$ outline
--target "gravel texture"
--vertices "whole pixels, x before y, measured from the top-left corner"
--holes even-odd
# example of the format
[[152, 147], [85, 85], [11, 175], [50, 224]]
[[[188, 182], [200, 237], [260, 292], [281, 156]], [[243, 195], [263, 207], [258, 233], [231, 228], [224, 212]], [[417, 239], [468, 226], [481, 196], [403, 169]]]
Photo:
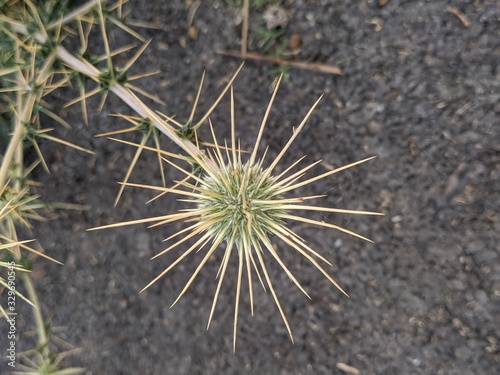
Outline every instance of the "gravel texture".
[[[108, 116], [114, 113], [132, 114], [118, 98], [110, 96], [101, 114], [94, 112], [99, 100], [90, 100], [90, 126], [83, 126], [78, 105], [61, 111], [75, 129], [58, 132], [60, 137], [96, 151], [94, 157], [47, 142], [41, 146], [53, 173], [35, 176], [44, 186], [38, 189], [47, 201], [87, 204], [88, 211], [57, 211], [52, 220], [35, 226], [34, 233], [48, 253], [66, 264], [61, 266], [37, 260], [34, 278], [45, 315], [57, 326], [66, 326], [60, 336], [82, 351], [66, 360], [68, 364], [86, 367], [89, 374], [354, 374], [493, 374], [499, 369], [500, 309], [500, 120], [500, 6], [496, 0], [459, 1], [289, 0], [282, 3], [289, 17], [284, 36], [300, 35], [301, 45], [293, 59], [341, 66], [345, 73], [341, 77], [291, 68], [285, 77], [264, 136], [262, 150], [269, 144], [268, 161], [277, 155], [309, 108], [323, 92], [325, 96], [285, 158], [284, 167], [305, 154], [308, 161], [325, 160], [313, 173], [374, 155], [379, 158], [300, 190], [305, 195], [328, 193], [324, 205], [385, 212], [385, 217], [351, 217], [310, 213], [309, 217], [342, 225], [375, 240], [374, 245], [333, 230], [291, 223], [291, 227], [334, 264], [328, 271], [350, 293], [347, 299], [302, 257], [276, 240], [285, 261], [313, 298], [310, 302], [293, 284], [276, 263], [271, 262], [270, 273], [293, 332], [296, 344], [292, 344], [272, 298], [255, 283], [255, 314], [251, 318], [247, 287], [243, 287], [236, 354], [231, 351], [237, 261], [231, 261], [211, 328], [206, 328], [222, 251], [217, 252], [176, 307], [169, 308], [203, 256], [191, 256], [143, 294], [138, 292], [183, 250], [150, 262], [149, 258], [167, 246], [161, 241], [182, 227], [173, 225], [147, 230], [144, 225], [87, 233], [89, 227], [169, 213], [184, 206], [168, 196], [146, 206], [152, 192], [127, 187], [118, 208], [112, 206], [121, 181], [135, 152], [133, 148], [94, 135], [128, 126], [125, 121]], [[168, 104], [154, 107], [184, 122], [188, 118], [202, 72], [208, 74], [197, 117], [209, 107], [240, 62], [214, 52], [219, 49], [239, 49], [241, 16], [230, 1], [202, 1], [193, 16], [191, 32], [187, 24], [194, 1], [130, 1], [134, 18], [161, 24], [161, 29], [141, 30], [141, 34], [154, 40], [136, 65], [135, 72], [161, 70], [159, 75], [143, 80], [140, 86], [156, 94]], [[270, 96], [267, 88], [276, 74], [275, 65], [248, 61], [235, 83], [237, 129], [244, 147], [251, 147]], [[131, 176], [133, 182], [161, 184], [156, 155], [145, 152]], [[229, 101], [226, 97], [211, 118], [220, 139], [229, 137]], [[23, 333], [33, 328], [29, 309], [25, 307], [17, 326]], [[112, 42], [116, 47], [135, 40], [118, 32]], [[251, 12], [251, 24], [261, 23], [262, 9]], [[70, 90], [54, 100], [62, 102], [78, 94]], [[170, 181], [181, 177], [174, 169], [164, 170]], [[20, 346], [28, 350], [30, 339], [21, 335]], [[136, 142], [141, 138], [135, 134], [122, 137]], [[250, 39], [250, 50], [257, 49], [258, 40]], [[164, 149], [179, 151], [164, 139]]]

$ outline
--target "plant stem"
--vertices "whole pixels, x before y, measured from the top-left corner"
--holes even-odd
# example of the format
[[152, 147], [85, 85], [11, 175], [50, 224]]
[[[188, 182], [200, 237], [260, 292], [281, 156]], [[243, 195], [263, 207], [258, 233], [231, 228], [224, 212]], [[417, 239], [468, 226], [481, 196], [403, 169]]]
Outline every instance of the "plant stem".
[[119, 97], [128, 105], [141, 116], [149, 118], [154, 126], [173, 141], [191, 156], [196, 159], [204, 158], [202, 151], [195, 145], [191, 142], [178, 136], [175, 130], [147, 106], [135, 95], [127, 88], [117, 83], [113, 83], [110, 87], [110, 91], [114, 92]]
[[[113, 92], [118, 96], [135, 111], [142, 116], [150, 119], [155, 127], [168, 137], [191, 156], [195, 159], [205, 159], [207, 163], [211, 163], [210, 159], [206, 159], [202, 151], [188, 140], [181, 138], [174, 129], [149, 108], [127, 88], [122, 85], [115, 82], [110, 86], [109, 90]], [[72, 69], [85, 75], [98, 83], [101, 71], [87, 61], [77, 57], [72, 54], [62, 46], [55, 47], [54, 54], [63, 62]], [[25, 26], [13, 20], [7, 20], [14, 30], [24, 35], [29, 35]], [[45, 36], [38, 32], [35, 37], [38, 42], [42, 44], [45, 43]]]
[[[0, 186], [4, 186], [10, 178], [13, 191], [17, 193], [22, 191], [23, 161], [24, 157], [23, 150], [24, 137], [27, 131], [24, 124], [30, 122], [35, 104], [39, 101], [43, 89], [37, 91], [36, 86], [45, 87], [46, 80], [50, 74], [49, 72], [54, 60], [54, 55], [48, 57], [46, 63], [34, 80], [31, 90], [27, 92], [22, 90], [17, 91], [16, 95], [15, 110], [17, 114], [14, 118], [14, 130], [0, 167]], [[35, 320], [38, 339], [39, 352], [42, 357], [43, 362], [49, 361], [49, 354], [48, 339], [44, 322], [39, 305], [39, 301], [29, 273], [22, 272], [21, 276], [27, 290], [28, 298], [34, 306], [32, 308]], [[2, 232], [7, 232], [9, 237], [15, 242], [19, 241], [13, 221], [10, 221], [7, 228], [2, 225]], [[21, 259], [21, 254], [19, 246], [15, 246], [13, 253], [17, 264]], [[17, 82], [27, 82], [21, 71], [18, 71], [17, 76]], [[19, 48], [16, 52], [16, 58], [20, 59], [19, 52]]]
[[7, 179], [8, 173], [11, 166], [12, 161], [18, 147], [21, 143], [25, 133], [25, 129], [16, 118], [16, 123], [15, 128], [4, 156], [1, 164], [0, 171], [0, 187], [4, 186]]
[[[168, 137], [190, 155], [196, 158], [203, 157], [201, 151], [189, 141], [181, 138], [176, 133], [175, 129], [164, 121], [154, 112], [147, 106], [134, 94], [127, 87], [115, 82], [110, 85], [109, 89], [119, 97], [140, 116], [149, 118], [155, 127]], [[59, 59], [72, 69], [83, 74], [99, 83], [99, 76], [101, 72], [95, 67], [87, 62], [73, 55], [62, 46], [58, 46], [55, 51]]]
[[41, 311], [41, 309], [37, 295], [31, 279], [26, 272], [22, 272], [22, 277], [27, 291], [28, 299], [36, 306], [32, 308], [34, 317], [36, 325], [36, 329], [38, 338], [38, 346], [41, 354], [43, 358], [43, 362], [47, 362], [49, 355], [48, 336], [47, 336], [45, 323]]

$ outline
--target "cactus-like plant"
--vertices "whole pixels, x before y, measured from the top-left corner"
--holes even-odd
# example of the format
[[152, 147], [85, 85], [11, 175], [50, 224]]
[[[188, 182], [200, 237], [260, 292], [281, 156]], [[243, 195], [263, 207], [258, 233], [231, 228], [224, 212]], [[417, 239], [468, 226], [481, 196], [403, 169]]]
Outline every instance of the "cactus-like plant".
[[[159, 102], [157, 97], [138, 88], [131, 82], [148, 74], [129, 76], [128, 71], [150, 42], [145, 42], [123, 67], [114, 66], [113, 55], [125, 50], [112, 51], [108, 41], [106, 25], [108, 20], [142, 40], [138, 35], [113, 16], [111, 11], [116, 10], [121, 14], [121, 1], [103, 10], [103, 1], [93, 0], [73, 10], [56, 6], [57, 1], [48, 1], [38, 8], [33, 1], [1, 0], [9, 5], [9, 11], [0, 13], [0, 41], [8, 46], [0, 52], [0, 72], [3, 111], [10, 113], [11, 133], [0, 168], [0, 250], [7, 251], [20, 264], [23, 250], [52, 259], [46, 255], [28, 246], [26, 241], [18, 239], [17, 226], [30, 226], [32, 219], [42, 219], [37, 210], [43, 207], [31, 190], [27, 175], [37, 165], [24, 166], [23, 149], [25, 143], [32, 144], [43, 167], [49, 170], [38, 145], [39, 139], [47, 139], [88, 152], [92, 152], [48, 134], [50, 130], [41, 126], [40, 113], [44, 113], [65, 127], [70, 125], [49, 109], [45, 99], [52, 91], [77, 79], [81, 95], [67, 104], [81, 103], [83, 120], [87, 122], [86, 99], [95, 94], [102, 94], [101, 109], [109, 92], [118, 96], [136, 112], [138, 117], [122, 116], [135, 125], [126, 131], [141, 131], [143, 136], [114, 203], [119, 200], [125, 186], [139, 187], [181, 196], [188, 206], [185, 210], [156, 217], [111, 224], [94, 229], [101, 229], [146, 223], [156, 226], [178, 221], [186, 222], [186, 227], [168, 239], [183, 236], [154, 257], [159, 256], [174, 249], [181, 249], [189, 239], [196, 240], [175, 261], [142, 290], [148, 288], [193, 252], [208, 248], [200, 263], [174, 303], [184, 294], [212, 254], [221, 246], [224, 253], [218, 274], [219, 278], [208, 321], [208, 327], [212, 319], [221, 287], [231, 256], [237, 253], [238, 261], [234, 318], [233, 351], [236, 345], [238, 310], [244, 268], [249, 282], [249, 295], [253, 315], [253, 297], [252, 278], [256, 275], [264, 288], [269, 288], [292, 341], [292, 333], [268, 273], [268, 260], [273, 258], [303, 293], [310, 297], [282, 260], [282, 256], [272, 243], [271, 237], [276, 237], [309, 261], [344, 294], [346, 294], [319, 262], [330, 263], [287, 226], [291, 220], [338, 230], [368, 241], [366, 237], [336, 225], [298, 215], [297, 211], [313, 211], [352, 214], [380, 215], [376, 212], [348, 210], [306, 204], [323, 196], [294, 196], [295, 190], [374, 158], [369, 157], [309, 178], [304, 177], [318, 162], [299, 167], [303, 158], [286, 167], [278, 167], [289, 148], [298, 136], [321, 98], [315, 102], [281, 151], [270, 163], [258, 152], [269, 115], [282, 78], [276, 81], [253, 147], [246, 158], [237, 139], [232, 84], [241, 69], [236, 71], [208, 111], [198, 121], [194, 121], [195, 109], [201, 94], [202, 80], [191, 114], [185, 124], [155, 111], [138, 98], [137, 93]], [[186, 177], [169, 188], [162, 173], [162, 187], [127, 182], [142, 150], [153, 150], [157, 155], [161, 167], [165, 163], [182, 172]], [[57, 355], [51, 351], [44, 321], [39, 308], [34, 308], [40, 349], [25, 370], [35, 373], [65, 374], [76, 373], [82, 369], [58, 369], [63, 353]], [[231, 93], [231, 141], [222, 143], [217, 138], [209, 116], [229, 89]], [[89, 35], [96, 27], [100, 32], [105, 48], [105, 56], [93, 56], [87, 51]], [[81, 47], [77, 52], [70, 52], [62, 45], [70, 23], [77, 30], [71, 34], [79, 36]], [[159, 136], [164, 134], [184, 151], [184, 155], [173, 154], [160, 149]], [[198, 129], [208, 122], [214, 143], [203, 143], [198, 138]], [[31, 302], [38, 306], [37, 297], [28, 273], [24, 272], [23, 277]], [[86, 80], [95, 81], [96, 87], [87, 92]], [[17, 264], [18, 271], [28, 271], [30, 267]], [[155, 148], [145, 145], [149, 138], [154, 140]], [[118, 134], [125, 131], [114, 131], [104, 135]], [[0, 266], [8, 267], [9, 262], [0, 262]]]
[[252, 275], [254, 270], [265, 291], [265, 282], [271, 292], [292, 341], [293, 337], [289, 324], [279, 302], [268, 273], [266, 263], [269, 258], [276, 260], [290, 278], [305, 295], [310, 297], [281, 259], [270, 238], [276, 236], [308, 260], [336, 286], [342, 293], [347, 294], [323, 268], [317, 260], [330, 264], [324, 257], [308, 246], [304, 240], [287, 226], [287, 221], [298, 221], [318, 226], [336, 229], [348, 234], [372, 242], [365, 237], [339, 226], [293, 214], [298, 210], [307, 210], [348, 214], [381, 215], [375, 212], [349, 210], [303, 204], [325, 196], [289, 196], [299, 188], [370, 160], [375, 157], [366, 158], [310, 178], [304, 178], [305, 173], [321, 161], [313, 163], [294, 171], [303, 157], [277, 174], [276, 168], [292, 143], [300, 133], [321, 98], [315, 102], [281, 151], [269, 166], [265, 166], [265, 154], [259, 158], [257, 154], [267, 120], [281, 81], [281, 76], [275, 87], [248, 160], [244, 160], [241, 149], [235, 135], [234, 97], [231, 89], [231, 144], [220, 145], [210, 120], [209, 124], [213, 140], [213, 148], [198, 147], [195, 152], [187, 149], [188, 156], [187, 161], [191, 168], [183, 168], [180, 164], [163, 157], [166, 162], [183, 173], [186, 177], [172, 188], [130, 183], [123, 184], [181, 196], [190, 207], [173, 214], [112, 224], [92, 229], [103, 229], [145, 223], [153, 223], [157, 226], [179, 221], [187, 223], [186, 227], [168, 238], [182, 237], [153, 257], [153, 259], [179, 247], [192, 238], [197, 238], [194, 244], [186, 249], [175, 261], [143, 289], [147, 289], [190, 254], [209, 247], [202, 260], [172, 306], [180, 299], [213, 253], [221, 246], [225, 248], [218, 274], [219, 279], [208, 321], [208, 329], [214, 312], [220, 290], [231, 255], [236, 252], [239, 261], [234, 318], [233, 351], [236, 345], [238, 313], [243, 267], [246, 267], [252, 313], [253, 305]]

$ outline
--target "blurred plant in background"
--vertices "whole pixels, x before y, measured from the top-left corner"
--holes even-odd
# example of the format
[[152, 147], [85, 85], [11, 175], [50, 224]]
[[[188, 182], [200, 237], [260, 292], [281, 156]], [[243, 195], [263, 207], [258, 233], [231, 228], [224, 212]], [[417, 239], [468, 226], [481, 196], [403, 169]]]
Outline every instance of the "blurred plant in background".
[[[74, 351], [54, 334], [55, 330], [43, 315], [30, 274], [35, 258], [40, 257], [62, 264], [44, 253], [40, 245], [31, 246], [30, 230], [35, 220], [44, 220], [43, 211], [50, 207], [81, 209], [78, 205], [44, 203], [36, 192], [37, 183], [30, 179], [30, 173], [41, 165], [48, 173], [50, 169], [38, 144], [43, 140], [53, 141], [87, 153], [91, 151], [51, 135], [53, 128], [43, 126], [45, 122], [71, 129], [70, 125], [52, 109], [48, 97], [57, 89], [71, 85], [71, 80], [80, 87], [83, 121], [87, 121], [85, 102], [86, 76], [62, 63], [59, 55], [64, 49], [63, 44], [80, 43], [76, 56], [84, 61], [100, 62], [101, 58], [90, 54], [87, 50], [92, 30], [101, 22], [117, 25], [130, 30], [121, 20], [121, 2], [102, 10], [98, 1], [92, 1], [77, 8], [72, 1], [39, 1], [1, 0], [0, 5], [0, 101], [2, 154], [0, 172], [0, 265], [4, 271], [0, 274], [1, 296], [0, 313], [9, 321], [16, 311], [16, 296], [32, 306], [36, 326], [37, 340], [35, 349], [20, 354], [21, 363], [16, 366], [17, 371], [40, 374], [77, 374], [84, 370], [77, 368], [63, 368], [61, 361]], [[26, 154], [34, 150], [35, 158]]]

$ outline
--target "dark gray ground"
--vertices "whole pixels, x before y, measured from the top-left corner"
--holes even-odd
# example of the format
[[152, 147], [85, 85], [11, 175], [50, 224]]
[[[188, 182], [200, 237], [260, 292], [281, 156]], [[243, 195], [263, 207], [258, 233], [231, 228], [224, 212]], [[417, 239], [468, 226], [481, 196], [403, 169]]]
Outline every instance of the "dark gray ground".
[[[493, 374], [499, 370], [500, 306], [499, 212], [500, 204], [500, 37], [500, 7], [497, 1], [389, 1], [382, 7], [375, 1], [286, 1], [291, 17], [286, 34], [299, 33], [303, 44], [297, 59], [339, 65], [346, 71], [342, 77], [291, 69], [281, 89], [262, 142], [270, 147], [268, 161], [275, 157], [314, 101], [322, 92], [326, 95], [284, 161], [283, 167], [305, 154], [310, 162], [320, 158], [335, 167], [376, 154], [379, 158], [302, 190], [301, 195], [329, 193], [325, 205], [383, 211], [385, 217], [349, 217], [308, 213], [309, 217], [343, 225], [376, 241], [373, 245], [335, 231], [291, 223], [291, 227], [334, 264], [328, 270], [352, 297], [346, 298], [296, 252], [277, 242], [286, 263], [311, 295], [312, 302], [302, 295], [275, 262], [270, 262], [271, 275], [295, 337], [293, 346], [270, 294], [264, 294], [256, 282], [255, 317], [250, 317], [247, 287], [243, 288], [236, 355], [232, 353], [232, 329], [237, 261], [231, 262], [211, 329], [205, 329], [216, 283], [214, 277], [221, 259], [222, 249], [206, 266], [190, 290], [173, 309], [169, 307], [202, 258], [202, 253], [189, 258], [144, 294], [137, 293], [183, 250], [151, 262], [149, 258], [167, 246], [160, 241], [181, 227], [174, 225], [146, 231], [145, 225], [88, 233], [85, 228], [168, 213], [183, 205], [168, 197], [146, 206], [152, 192], [127, 188], [119, 207], [113, 208], [114, 199], [135, 149], [93, 135], [129, 125], [108, 115], [115, 112], [131, 113], [115, 96], [110, 98], [102, 114], [91, 113], [89, 128], [82, 125], [77, 107], [62, 111], [75, 130], [59, 135], [97, 152], [94, 157], [52, 144], [42, 144], [53, 174], [36, 177], [45, 185], [40, 190], [46, 200], [87, 204], [88, 212], [58, 211], [56, 219], [36, 226], [34, 232], [50, 255], [66, 263], [63, 267], [39, 260], [36, 264], [35, 279], [44, 312], [57, 325], [67, 326], [63, 338], [83, 350], [67, 362], [88, 368], [88, 374], [345, 374], [336, 364], [345, 363], [358, 369], [360, 374]], [[183, 121], [188, 118], [201, 74], [206, 69], [207, 79], [198, 117], [208, 108], [240, 61], [215, 54], [217, 48], [239, 49], [237, 10], [223, 1], [204, 1], [194, 15], [193, 25], [200, 31], [194, 40], [187, 35], [188, 1], [130, 1], [137, 19], [160, 22], [162, 30], [142, 30], [143, 35], [154, 39], [137, 66], [136, 72], [160, 69], [162, 74], [143, 82], [141, 86], [163, 98], [168, 107], [154, 107]], [[269, 97], [268, 89], [275, 66], [248, 62], [235, 83], [238, 134], [247, 148], [253, 143]], [[143, 155], [130, 181], [160, 185], [160, 176], [154, 154]], [[229, 136], [229, 103], [227, 97], [211, 118], [221, 139]], [[456, 6], [471, 21], [468, 28], [447, 7]], [[27, 308], [18, 328], [29, 331], [29, 312]], [[179, 179], [178, 173], [167, 168], [168, 179]], [[134, 41], [130, 38], [115, 40], [115, 46]], [[165, 140], [166, 149], [177, 151]], [[382, 26], [375, 31], [374, 20]], [[326, 171], [322, 165], [314, 173]]]

